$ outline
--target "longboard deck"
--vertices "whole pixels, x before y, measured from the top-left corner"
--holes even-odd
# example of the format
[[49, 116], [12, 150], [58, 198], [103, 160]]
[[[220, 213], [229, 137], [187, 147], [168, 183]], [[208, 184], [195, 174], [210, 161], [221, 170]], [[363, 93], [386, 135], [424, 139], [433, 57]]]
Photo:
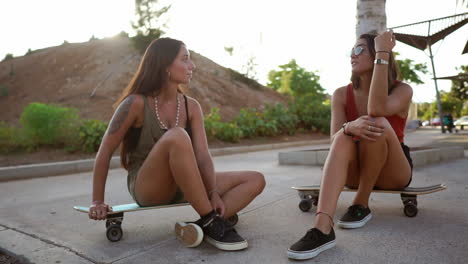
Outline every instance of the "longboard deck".
[[[188, 204], [190, 203], [184, 203], [165, 205], [152, 206], [142, 207], [135, 203], [131, 203], [129, 204], [124, 204], [112, 206], [112, 212], [107, 213], [110, 214], [115, 214], [125, 212], [139, 211], [146, 210], [158, 209], [169, 208], [180, 206], [190, 205]], [[88, 213], [89, 211], [89, 207], [83, 206], [74, 206], [73, 208], [77, 211], [84, 213]]]
[[[448, 187], [444, 184], [438, 184], [436, 185], [420, 187], [406, 187], [405, 189], [401, 190], [385, 190], [375, 189], [371, 191], [373, 192], [386, 193], [409, 194], [415, 194], [420, 195], [427, 194], [444, 190]], [[320, 185], [313, 185], [309, 186], [296, 186], [290, 187], [293, 189], [301, 192], [314, 191], [320, 191]], [[351, 192], [355, 192], [358, 190], [356, 189], [352, 189], [344, 186], [343, 191]]]

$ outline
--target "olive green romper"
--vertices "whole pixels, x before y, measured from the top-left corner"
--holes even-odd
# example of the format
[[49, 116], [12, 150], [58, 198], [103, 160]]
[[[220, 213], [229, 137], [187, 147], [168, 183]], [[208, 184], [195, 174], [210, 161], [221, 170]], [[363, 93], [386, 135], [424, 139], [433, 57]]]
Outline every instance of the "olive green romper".
[[[144, 119], [143, 126], [139, 128], [132, 128], [134, 133], [139, 134], [135, 149], [129, 153], [129, 161], [127, 181], [127, 185], [129, 192], [137, 204], [141, 206], [137, 200], [134, 189], [137, 176], [140, 168], [153, 147], [166, 131], [167, 130], [161, 128], [157, 122], [154, 111], [149, 105], [147, 97], [144, 95]], [[192, 139], [192, 133], [190, 123], [188, 119], [187, 97], [184, 95], [185, 106], [187, 119], [186, 127], [185, 129], [190, 137]], [[178, 203], [183, 201], [183, 194], [178, 187], [177, 191], [170, 204]], [[156, 175], [159, 172], [155, 171]]]

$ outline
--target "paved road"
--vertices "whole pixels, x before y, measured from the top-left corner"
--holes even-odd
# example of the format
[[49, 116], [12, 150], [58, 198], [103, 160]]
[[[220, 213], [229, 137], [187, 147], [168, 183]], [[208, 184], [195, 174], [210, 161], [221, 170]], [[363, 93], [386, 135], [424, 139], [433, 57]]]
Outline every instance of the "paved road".
[[[314, 218], [313, 212], [303, 213], [297, 207], [299, 200], [297, 195], [289, 186], [320, 183], [321, 168], [302, 166], [279, 166], [277, 160], [278, 150], [215, 157], [216, 170], [252, 169], [261, 171], [266, 175], [267, 185], [263, 193], [250, 205], [241, 212], [237, 229], [249, 242], [249, 248], [241, 252], [222, 252], [205, 243], [194, 249], [184, 248], [173, 236], [173, 226], [176, 221], [197, 219], [196, 213], [190, 206], [184, 207], [129, 213], [125, 217], [123, 226], [124, 234], [122, 241], [115, 243], [108, 242], [105, 236], [104, 223], [88, 220], [86, 216], [71, 209], [73, 205], [85, 205], [89, 204], [92, 173], [85, 173], [0, 183], [0, 248], [24, 257], [35, 263], [230, 263], [289, 263], [285, 251], [288, 246], [297, 240], [312, 223]], [[419, 197], [419, 215], [413, 219], [404, 216], [399, 196], [388, 194], [372, 194], [371, 207], [374, 217], [365, 228], [357, 230], [336, 230], [338, 246], [307, 262], [350, 263], [465, 263], [468, 258], [468, 208], [466, 204], [468, 197], [468, 163], [466, 158], [457, 161], [415, 169], [413, 187], [444, 182], [449, 186], [447, 191]], [[116, 169], [110, 171], [107, 186], [106, 200], [112, 204], [132, 202], [126, 188], [125, 170]], [[439, 133], [427, 129], [408, 134], [408, 145], [413, 146], [428, 146], [431, 142], [437, 143], [460, 135], [447, 135], [439, 138]], [[340, 216], [350, 203], [354, 193], [343, 193], [340, 198], [337, 211]], [[309, 148], [309, 147], [287, 149], [294, 150]]]

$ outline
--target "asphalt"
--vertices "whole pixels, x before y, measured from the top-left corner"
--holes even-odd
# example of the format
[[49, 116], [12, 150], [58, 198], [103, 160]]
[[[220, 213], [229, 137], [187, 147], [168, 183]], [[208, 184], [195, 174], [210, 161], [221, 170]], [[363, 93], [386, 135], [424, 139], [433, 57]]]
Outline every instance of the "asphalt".
[[[92, 172], [85, 172], [59, 176], [0, 182], [0, 250], [21, 258], [24, 262], [39, 263], [246, 263], [295, 263], [286, 257], [286, 249], [303, 235], [313, 222], [314, 211], [303, 213], [298, 209], [299, 197], [290, 186], [316, 184], [320, 183], [321, 169], [315, 166], [283, 166], [278, 164], [278, 149], [213, 157], [217, 171], [248, 169], [264, 172], [267, 183], [264, 192], [239, 214], [238, 232], [248, 240], [249, 248], [239, 252], [226, 252], [218, 250], [205, 243], [196, 248], [186, 248], [175, 239], [173, 232], [174, 222], [179, 221], [194, 220], [198, 217], [191, 206], [126, 213], [123, 224], [124, 235], [121, 241], [113, 243], [106, 239], [104, 222], [90, 221], [85, 214], [74, 211], [72, 206], [90, 204]], [[418, 197], [419, 214], [413, 218], [405, 217], [400, 197], [392, 194], [372, 194], [370, 205], [374, 217], [364, 228], [356, 230], [344, 230], [335, 228], [338, 246], [305, 263], [465, 263], [468, 256], [468, 209], [466, 202], [468, 195], [468, 164], [465, 150], [465, 158], [415, 169], [412, 186], [419, 186], [446, 183], [448, 190]], [[407, 134], [407, 144], [413, 147], [444, 145], [468, 145], [468, 131], [463, 131], [458, 134], [442, 134], [434, 129], [420, 129]], [[105, 198], [111, 205], [133, 202], [126, 188], [126, 175], [123, 169], [112, 169], [109, 174]], [[354, 193], [343, 193], [339, 199], [336, 220], [350, 204]], [[328, 146], [324, 144], [280, 149], [288, 151]]]

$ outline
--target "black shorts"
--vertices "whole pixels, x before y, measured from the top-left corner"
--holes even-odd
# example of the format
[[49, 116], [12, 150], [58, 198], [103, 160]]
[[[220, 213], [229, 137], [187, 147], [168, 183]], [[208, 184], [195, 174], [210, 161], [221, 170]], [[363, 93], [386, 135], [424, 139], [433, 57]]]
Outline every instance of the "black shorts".
[[413, 164], [410, 154], [410, 148], [406, 145], [403, 143], [401, 143], [402, 148], [406, 158], [407, 158], [408, 161], [411, 168], [411, 174], [410, 179], [408, 183], [405, 187], [409, 186], [412, 180], [412, 176]]

